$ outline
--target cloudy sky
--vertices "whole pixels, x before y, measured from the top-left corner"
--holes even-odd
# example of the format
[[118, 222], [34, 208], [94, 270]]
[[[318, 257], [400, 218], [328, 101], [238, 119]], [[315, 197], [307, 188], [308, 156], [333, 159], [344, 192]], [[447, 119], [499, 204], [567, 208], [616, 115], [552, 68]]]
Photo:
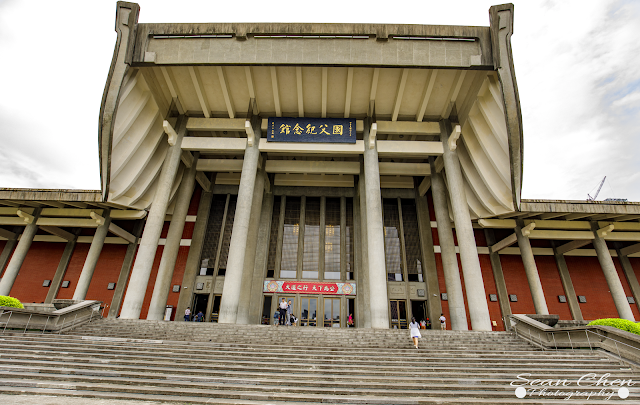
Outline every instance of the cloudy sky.
[[[524, 125], [524, 198], [565, 199], [584, 199], [595, 190], [603, 177], [608, 177], [598, 199], [614, 197], [640, 202], [640, 126], [636, 123], [640, 115], [640, 1], [604, 0], [515, 0], [515, 22], [512, 43]], [[115, 1], [94, 0], [83, 2], [0, 0], [0, 187], [99, 189], [97, 133], [100, 103], [115, 43]], [[241, 2], [141, 0], [140, 22], [334, 22], [468, 25], [489, 25], [488, 8], [499, 1], [469, 0], [430, 0], [390, 2], [330, 0], [319, 2], [246, 0]]]

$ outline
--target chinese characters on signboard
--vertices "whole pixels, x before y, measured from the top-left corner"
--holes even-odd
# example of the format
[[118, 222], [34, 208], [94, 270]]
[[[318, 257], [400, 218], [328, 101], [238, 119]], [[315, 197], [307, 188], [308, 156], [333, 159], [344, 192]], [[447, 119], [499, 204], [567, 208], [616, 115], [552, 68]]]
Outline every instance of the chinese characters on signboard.
[[268, 123], [268, 131], [267, 140], [271, 142], [296, 142], [319, 143], [356, 143], [356, 119], [314, 118], [269, 118]]
[[267, 280], [264, 284], [263, 292], [278, 293], [288, 293], [311, 294], [336, 295], [356, 295], [355, 283], [343, 283], [339, 282], [335, 283], [307, 282], [291, 281]]

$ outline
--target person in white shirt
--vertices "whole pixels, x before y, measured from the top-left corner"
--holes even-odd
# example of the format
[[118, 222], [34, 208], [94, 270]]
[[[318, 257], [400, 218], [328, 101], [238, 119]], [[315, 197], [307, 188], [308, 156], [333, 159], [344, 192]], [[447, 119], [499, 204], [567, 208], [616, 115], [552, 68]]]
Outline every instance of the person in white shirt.
[[286, 319], [286, 315], [288, 306], [286, 301], [285, 300], [283, 297], [279, 305], [280, 316], [279, 323], [281, 325], [285, 325]]
[[184, 316], [184, 321], [186, 322], [190, 321], [190, 317], [191, 313], [190, 308], [189, 306], [185, 311]]
[[446, 330], [446, 319], [442, 313], [439, 319], [441, 324], [441, 330]]
[[412, 317], [411, 322], [409, 325], [410, 331], [410, 335], [413, 341], [415, 348], [418, 349], [418, 339], [422, 337], [421, 336], [419, 329], [419, 324], [416, 322], [415, 317]]

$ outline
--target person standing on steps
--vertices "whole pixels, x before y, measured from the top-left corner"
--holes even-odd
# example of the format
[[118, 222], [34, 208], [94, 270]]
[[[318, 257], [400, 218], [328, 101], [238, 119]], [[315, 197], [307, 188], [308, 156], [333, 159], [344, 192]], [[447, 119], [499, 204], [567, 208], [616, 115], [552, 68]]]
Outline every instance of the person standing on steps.
[[348, 317], [347, 326], [350, 328], [354, 326], [353, 314], [351, 312]]
[[190, 316], [191, 314], [190, 307], [187, 307], [184, 314], [184, 321], [186, 322], [190, 321]]
[[287, 303], [283, 297], [279, 305], [279, 325], [285, 325], [286, 323], [286, 319], [287, 307], [288, 307]]
[[412, 317], [411, 322], [409, 325], [410, 331], [410, 335], [413, 341], [415, 348], [418, 349], [418, 339], [422, 337], [421, 336], [419, 329], [419, 325], [416, 321], [415, 317]]
[[276, 310], [274, 314], [274, 324], [276, 327], [279, 323], [279, 320], [280, 314], [279, 310]]
[[441, 315], [439, 319], [440, 320], [441, 330], [446, 330], [446, 319], [443, 314], [442, 312]]
[[292, 303], [290, 299], [287, 304], [287, 306], [286, 313], [287, 311], [286, 320], [286, 324], [287, 326], [291, 326], [292, 324], [292, 315], [293, 317], [292, 310]]

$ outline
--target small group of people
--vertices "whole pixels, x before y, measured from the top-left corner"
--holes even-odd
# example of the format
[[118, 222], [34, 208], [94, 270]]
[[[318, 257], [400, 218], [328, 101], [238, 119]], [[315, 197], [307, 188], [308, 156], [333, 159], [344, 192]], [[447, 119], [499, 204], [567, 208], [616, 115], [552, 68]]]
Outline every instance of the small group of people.
[[293, 308], [291, 300], [285, 302], [285, 298], [282, 298], [278, 310], [274, 314], [274, 325], [297, 326], [297, 322], [298, 320], [293, 313]]
[[185, 309], [184, 320], [186, 322], [192, 321], [197, 322], [204, 322], [205, 317], [202, 311], [199, 311], [191, 320], [191, 312], [190, 307], [187, 307], [186, 311]]
[[[410, 332], [410, 336], [416, 349], [419, 349], [418, 345], [418, 341], [421, 336], [420, 329], [425, 329], [430, 328], [431, 325], [429, 319], [423, 320], [419, 323], [416, 320], [413, 316], [409, 325]], [[441, 327], [441, 330], [446, 330], [446, 318], [442, 312], [439, 319]]]

